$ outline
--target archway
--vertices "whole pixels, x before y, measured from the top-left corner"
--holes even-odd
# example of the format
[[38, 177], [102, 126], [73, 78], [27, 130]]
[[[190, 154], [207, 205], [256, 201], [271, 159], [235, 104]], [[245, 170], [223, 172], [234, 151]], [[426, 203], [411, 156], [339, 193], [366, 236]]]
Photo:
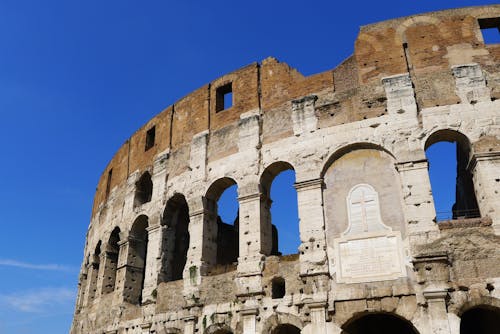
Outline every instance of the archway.
[[289, 324], [283, 324], [278, 326], [272, 330], [271, 334], [300, 334], [300, 329], [293, 325]]
[[161, 223], [163, 228], [162, 239], [162, 250], [161, 254], [162, 260], [161, 277], [160, 281], [172, 281], [182, 279], [184, 269], [187, 259], [187, 254], [190, 242], [189, 228], [189, 209], [185, 197], [181, 194], [175, 193], [168, 201], [162, 217]]
[[209, 188], [206, 194], [206, 208], [209, 213], [209, 219], [213, 236], [205, 235], [204, 238], [211, 238], [216, 241], [216, 252], [211, 257], [210, 261], [212, 264], [223, 265], [231, 264], [237, 261], [239, 254], [239, 206], [237, 198], [237, 185], [235, 181], [228, 177], [224, 177], [215, 181]]
[[112, 232], [109, 239], [105, 249], [104, 266], [104, 273], [102, 289], [102, 293], [105, 294], [110, 293], [114, 291], [116, 278], [118, 257], [119, 257], [119, 246], [118, 244], [120, 240], [120, 229], [117, 227], [115, 227]]
[[134, 200], [134, 207], [136, 207], [151, 201], [152, 195], [153, 185], [150, 172], [144, 172], [136, 183], [136, 188]]
[[342, 328], [343, 329], [342, 334], [418, 334], [418, 333], [412, 324], [407, 320], [395, 315], [387, 313], [368, 313], [355, 318], [347, 322]]
[[500, 309], [490, 306], [482, 305], [470, 309], [463, 313], [461, 317], [460, 328], [460, 334], [495, 334], [499, 332], [500, 326]]
[[142, 293], [144, 286], [144, 282], [146, 269], [146, 265], [148, 240], [148, 234], [147, 229], [148, 225], [148, 216], [142, 215], [137, 218], [133, 224], [129, 234], [129, 240], [127, 262], [127, 273], [125, 281], [124, 299], [131, 303], [140, 304], [142, 299]]
[[267, 230], [266, 234], [269, 240], [262, 240], [266, 255], [284, 255], [297, 253], [300, 243], [297, 192], [294, 187], [296, 179], [295, 171], [292, 165], [286, 162], [280, 161], [271, 164], [263, 171], [260, 181], [260, 185], [262, 194], [261, 205], [261, 218], [263, 221], [262, 228]]
[[437, 220], [445, 220], [461, 218], [470, 218], [479, 217], [480, 215], [474, 189], [472, 175], [467, 167], [470, 159], [471, 147], [470, 142], [466, 136], [456, 131], [446, 129], [437, 131], [428, 138], [425, 144], [426, 155], [429, 163], [429, 173], [436, 211]]

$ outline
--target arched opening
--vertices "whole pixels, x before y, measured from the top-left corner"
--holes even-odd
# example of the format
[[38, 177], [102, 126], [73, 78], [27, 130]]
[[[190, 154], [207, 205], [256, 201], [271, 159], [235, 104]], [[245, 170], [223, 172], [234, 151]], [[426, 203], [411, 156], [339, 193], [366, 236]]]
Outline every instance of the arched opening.
[[436, 217], [438, 221], [463, 218], [474, 218], [480, 216], [474, 189], [473, 181], [471, 172], [467, 169], [470, 158], [471, 145], [467, 137], [458, 132], [450, 130], [442, 130], [436, 132], [429, 137], [425, 145], [426, 153], [429, 164], [429, 172], [432, 190], [436, 211]]
[[94, 250], [94, 252], [90, 260], [90, 267], [88, 273], [89, 276], [88, 281], [89, 288], [88, 289], [88, 300], [91, 301], [96, 297], [99, 270], [100, 266], [101, 246], [102, 242], [99, 240]]
[[104, 265], [102, 293], [106, 294], [114, 291], [116, 278], [117, 265], [119, 254], [119, 247], [120, 235], [119, 237], [120, 229], [117, 227], [115, 227], [111, 234], [106, 247], [106, 252], [105, 256]]
[[263, 245], [263, 249], [268, 250], [265, 255], [278, 255], [297, 254], [300, 243], [297, 193], [294, 187], [295, 179], [295, 172], [293, 166], [286, 162], [275, 162], [266, 168], [262, 174], [260, 182], [262, 195], [261, 204], [261, 217], [264, 221], [263, 228], [270, 232], [263, 234], [269, 236], [268, 240], [262, 240]]
[[233, 179], [225, 177], [214, 182], [210, 187], [206, 195], [206, 205], [209, 212], [213, 234], [217, 243], [215, 252], [212, 257], [216, 260], [214, 264], [221, 265], [231, 264], [237, 261], [239, 254], [239, 206], [237, 192], [237, 184]]
[[127, 263], [127, 269], [124, 295], [125, 293], [124, 299], [131, 303], [140, 304], [142, 297], [142, 293], [144, 286], [146, 267], [148, 236], [147, 228], [148, 226], [148, 217], [144, 215], [140, 215], [135, 221], [130, 230]]
[[463, 313], [461, 317], [460, 328], [460, 334], [494, 334], [499, 332], [500, 326], [500, 309], [484, 305], [472, 308]]
[[300, 334], [300, 329], [290, 324], [281, 324], [273, 329], [271, 333], [274, 334]]
[[418, 333], [412, 324], [407, 320], [395, 315], [386, 313], [369, 313], [348, 321], [348, 323], [342, 327], [342, 334], [418, 334]]
[[163, 214], [161, 223], [163, 227], [162, 238], [162, 250], [161, 254], [162, 260], [161, 281], [172, 281], [182, 279], [184, 269], [187, 259], [187, 254], [189, 247], [190, 238], [188, 226], [189, 226], [189, 209], [185, 197], [181, 194], [175, 193], [168, 201]]
[[136, 183], [136, 188], [134, 200], [134, 207], [136, 207], [151, 201], [152, 195], [153, 185], [150, 173], [146, 171], [142, 175]]
[[275, 299], [283, 298], [286, 292], [286, 287], [284, 278], [280, 277], [275, 277], [272, 281], [272, 298]]

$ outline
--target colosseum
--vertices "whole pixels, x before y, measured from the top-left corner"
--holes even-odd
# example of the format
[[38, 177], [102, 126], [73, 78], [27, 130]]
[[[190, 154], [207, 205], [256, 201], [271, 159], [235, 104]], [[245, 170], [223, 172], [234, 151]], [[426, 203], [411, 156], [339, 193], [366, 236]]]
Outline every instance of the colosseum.
[[[500, 28], [500, 4], [442, 11], [400, 18], [361, 27], [351, 56], [332, 70], [308, 76], [273, 58], [254, 63], [212, 81], [165, 109], [133, 134], [116, 153], [103, 172], [98, 183], [82, 262], [72, 333], [189, 333], [274, 333], [422, 333], [499, 333], [500, 323], [500, 44], [487, 42], [483, 31]], [[287, 170], [294, 170], [301, 243], [296, 254], [283, 256], [277, 251], [278, 233], [271, 216], [271, 185], [277, 174]], [[428, 170], [427, 147], [443, 141], [456, 143], [456, 196], [452, 215], [443, 221], [437, 218]], [[237, 184], [239, 209], [236, 221], [229, 224], [219, 219], [217, 202], [225, 189]]]

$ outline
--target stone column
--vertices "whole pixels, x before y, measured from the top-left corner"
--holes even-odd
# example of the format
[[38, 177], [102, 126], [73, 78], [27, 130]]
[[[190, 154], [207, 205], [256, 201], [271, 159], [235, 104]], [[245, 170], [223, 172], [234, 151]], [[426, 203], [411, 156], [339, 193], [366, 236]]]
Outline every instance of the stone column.
[[430, 320], [431, 333], [436, 334], [451, 334], [448, 318], [446, 304], [447, 291], [424, 291], [424, 298], [426, 299], [428, 306], [427, 310]]
[[431, 334], [450, 334], [450, 327], [448, 319], [446, 300], [448, 296], [448, 292], [450, 276], [449, 269], [449, 262], [446, 252], [439, 253], [426, 253], [415, 256], [413, 263], [416, 270], [417, 282], [422, 288], [422, 294], [428, 306], [427, 311], [430, 321]]
[[185, 317], [181, 320], [184, 320], [184, 332], [182, 333], [189, 334], [195, 334], [196, 330], [196, 327], [197, 317], [190, 315]]
[[323, 274], [328, 274], [328, 268], [326, 248], [325, 231], [323, 211], [323, 202], [322, 198], [323, 180], [320, 178], [295, 183], [295, 187], [297, 191], [298, 205], [299, 225], [301, 244], [299, 248], [300, 254], [300, 275], [303, 276]]
[[491, 102], [490, 91], [486, 84], [486, 79], [479, 64], [473, 63], [470, 64], [464, 64], [452, 66], [452, 73], [455, 78], [456, 89], [456, 93], [459, 97], [462, 103], [469, 104], [474, 104], [480, 102]]
[[395, 120], [401, 121], [407, 119], [415, 118], [417, 114], [417, 106], [415, 98], [415, 94], [409, 73], [405, 73], [382, 78], [382, 82], [387, 96], [387, 110], [389, 115]]
[[160, 255], [160, 251], [161, 231], [160, 225], [150, 226], [151, 227], [146, 228], [148, 235], [148, 239], [145, 263], [145, 268], [144, 287], [142, 293], [142, 302], [143, 304], [154, 300], [153, 291], [157, 288], [158, 278], [158, 272], [159, 268], [157, 266]]
[[327, 302], [317, 302], [315, 303], [311, 303], [307, 305], [309, 309], [311, 321], [311, 326], [310, 333], [325, 334], [327, 333], [326, 322], [326, 314]]
[[117, 266], [117, 272], [115, 286], [116, 295], [115, 303], [121, 303], [126, 300], [125, 296], [126, 292], [125, 289], [125, 285], [127, 273], [127, 261], [129, 250], [130, 245], [127, 237], [122, 232], [120, 235], [120, 241], [118, 242], [119, 248], [119, 254]]
[[406, 222], [407, 235], [409, 236], [411, 244], [416, 243], [416, 244], [428, 242], [426, 238], [430, 237], [432, 238], [437, 236], [439, 232], [438, 227], [435, 220], [436, 216], [428, 171], [428, 164], [427, 160], [419, 160], [400, 163], [395, 164], [400, 176], [403, 189], [404, 211]]
[[[239, 188], [240, 195], [239, 198], [239, 243], [238, 276], [236, 281], [237, 287], [237, 295], [244, 296], [254, 295], [263, 293], [261, 281], [264, 262], [264, 255], [270, 254], [272, 232], [271, 228], [271, 224], [261, 217], [262, 194], [258, 191], [258, 186], [254, 184], [252, 187], [244, 186]], [[251, 188], [258, 192], [246, 193], [245, 189]]]
[[91, 257], [91, 260], [88, 266], [87, 273], [87, 284], [85, 293], [84, 306], [90, 305], [93, 301], [96, 295], [98, 275], [99, 271], [99, 258], [95, 255]]
[[317, 117], [315, 113], [315, 103], [318, 98], [316, 95], [310, 95], [296, 100], [292, 100], [292, 118], [294, 135], [298, 136], [304, 133], [313, 132], [317, 129], [317, 125], [318, 121]]
[[187, 259], [183, 274], [184, 284], [184, 295], [188, 301], [195, 301], [199, 296], [198, 286], [201, 284], [201, 276], [205, 275], [210, 267], [215, 264], [217, 251], [217, 246], [216, 242], [217, 234], [217, 224], [212, 222], [217, 220], [213, 215], [214, 210], [209, 210], [208, 206], [217, 204], [201, 196], [188, 200], [190, 211], [190, 221], [189, 225], [190, 245], [187, 255]]
[[473, 176], [473, 181], [477, 200], [480, 211], [482, 217], [487, 217], [491, 218], [493, 227], [496, 234], [500, 236], [500, 209], [497, 204], [500, 203], [500, 152], [490, 152], [474, 154], [471, 160], [470, 166], [468, 167]]
[[242, 309], [240, 313], [242, 320], [242, 325], [243, 329], [242, 334], [253, 334], [257, 333], [256, 328], [256, 318], [258, 314], [258, 308], [254, 307], [256, 308], [246, 308]]

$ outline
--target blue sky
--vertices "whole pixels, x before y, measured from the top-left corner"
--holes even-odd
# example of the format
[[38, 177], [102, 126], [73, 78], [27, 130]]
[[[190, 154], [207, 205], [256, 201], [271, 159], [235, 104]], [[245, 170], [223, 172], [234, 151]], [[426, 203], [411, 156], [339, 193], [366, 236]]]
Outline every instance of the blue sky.
[[[154, 115], [186, 94], [223, 74], [272, 55], [296, 68], [307, 75], [333, 68], [352, 53], [353, 45], [359, 26], [391, 18], [439, 9], [491, 3], [496, 1], [368, 1], [364, 2], [304, 1], [132, 1], [0, 0], [0, 146], [2, 154], [0, 170], [0, 222], [3, 229], [0, 238], [0, 333], [67, 333], [71, 322], [79, 267], [82, 260], [85, 234], [88, 226], [93, 197], [98, 177], [114, 153], [131, 134]], [[293, 238], [280, 243], [285, 247], [296, 248]], [[296, 220], [293, 216], [283, 216], [283, 222]], [[291, 179], [285, 175], [282, 182], [291, 184]], [[273, 216], [280, 217], [279, 209]]]

